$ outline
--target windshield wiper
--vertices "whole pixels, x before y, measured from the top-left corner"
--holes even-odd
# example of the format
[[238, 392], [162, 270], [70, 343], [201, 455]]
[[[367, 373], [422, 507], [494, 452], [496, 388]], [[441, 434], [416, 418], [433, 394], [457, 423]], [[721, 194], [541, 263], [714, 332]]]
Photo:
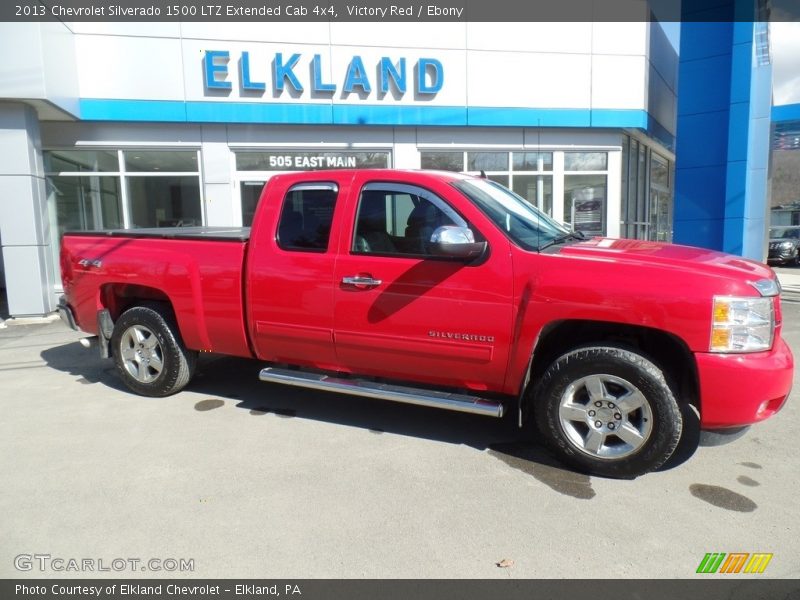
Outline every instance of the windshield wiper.
[[582, 232], [578, 231], [574, 231], [566, 234], [561, 235], [554, 238], [537, 247], [537, 251], [541, 251], [547, 248], [557, 244], [563, 243], [571, 239], [583, 240], [587, 238]]

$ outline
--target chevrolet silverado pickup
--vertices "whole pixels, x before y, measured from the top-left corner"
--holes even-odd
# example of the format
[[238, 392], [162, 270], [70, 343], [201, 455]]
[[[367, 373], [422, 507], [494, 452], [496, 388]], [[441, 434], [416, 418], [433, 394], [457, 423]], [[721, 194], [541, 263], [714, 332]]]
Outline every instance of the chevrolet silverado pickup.
[[189, 383], [200, 351], [262, 360], [260, 380], [497, 417], [514, 410], [521, 426], [528, 420], [561, 458], [578, 469], [606, 476], [631, 477], [656, 469], [670, 457], [680, 440], [685, 408], [693, 406], [704, 430], [733, 430], [770, 417], [786, 402], [793, 378], [793, 356], [781, 336], [780, 288], [773, 270], [761, 263], [705, 249], [642, 240], [584, 239], [496, 182], [466, 174], [389, 170], [335, 170], [275, 175], [264, 187], [251, 228], [168, 228], [67, 233], [62, 239], [61, 262], [64, 294], [58, 310], [69, 325], [94, 335], [104, 357], [112, 357], [120, 377], [134, 393], [160, 397], [176, 393]]

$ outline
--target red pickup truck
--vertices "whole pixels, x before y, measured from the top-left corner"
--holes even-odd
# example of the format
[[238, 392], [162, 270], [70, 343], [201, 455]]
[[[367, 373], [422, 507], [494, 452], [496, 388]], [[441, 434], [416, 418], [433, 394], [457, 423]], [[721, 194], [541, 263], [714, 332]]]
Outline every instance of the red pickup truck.
[[682, 404], [695, 406], [704, 430], [740, 428], [774, 415], [788, 398], [793, 378], [793, 356], [781, 336], [780, 287], [772, 270], [763, 264], [710, 250], [639, 240], [583, 239], [503, 187], [487, 179], [453, 173], [383, 170], [340, 170], [288, 174], [271, 177], [262, 194], [252, 228], [169, 228], [68, 233], [62, 240], [61, 265], [65, 295], [58, 310], [69, 325], [96, 335], [103, 356], [110, 356], [127, 387], [146, 396], [165, 396], [180, 391], [191, 380], [198, 352], [213, 352], [263, 360], [262, 380], [499, 417], [508, 409], [518, 411], [520, 425], [529, 418], [562, 459], [580, 469], [607, 476], [635, 476], [659, 467], [672, 455], [682, 433]]

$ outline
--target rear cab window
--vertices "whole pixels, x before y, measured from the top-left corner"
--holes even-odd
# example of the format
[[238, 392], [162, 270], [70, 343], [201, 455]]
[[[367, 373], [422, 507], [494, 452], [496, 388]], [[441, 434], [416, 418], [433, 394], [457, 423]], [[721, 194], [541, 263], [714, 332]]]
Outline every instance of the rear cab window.
[[331, 182], [310, 182], [294, 185], [288, 190], [282, 204], [277, 233], [277, 243], [280, 248], [287, 251], [324, 252], [328, 249], [335, 205], [338, 195], [338, 186]]

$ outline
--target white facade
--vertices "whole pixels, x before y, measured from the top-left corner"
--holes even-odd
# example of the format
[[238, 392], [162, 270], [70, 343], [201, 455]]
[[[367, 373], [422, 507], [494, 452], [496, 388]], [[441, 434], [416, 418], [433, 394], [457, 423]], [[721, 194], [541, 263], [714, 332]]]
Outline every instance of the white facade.
[[[246, 224], [252, 190], [281, 168], [252, 167], [288, 153], [298, 165], [323, 151], [348, 159], [368, 153], [387, 158], [387, 167], [425, 168], [442, 160], [476, 166], [562, 220], [571, 221], [573, 203], [594, 198], [601, 202], [603, 235], [618, 236], [645, 229], [661, 209], [649, 208], [650, 162], [671, 166], [675, 115], [675, 57], [658, 26], [650, 23], [334, 23], [128, 23], [0, 24], [0, 46], [10, 58], [0, 70], [0, 166], [0, 191], [7, 200], [0, 209], [0, 232], [11, 315], [42, 314], [52, 310], [59, 292], [56, 242], [63, 227], [133, 226], [172, 224], [239, 225]], [[165, 156], [164, 170], [152, 164], [153, 156]], [[27, 156], [10, 164], [5, 157]], [[65, 211], [83, 210], [80, 219]], [[165, 195], [151, 202], [146, 194]]]

